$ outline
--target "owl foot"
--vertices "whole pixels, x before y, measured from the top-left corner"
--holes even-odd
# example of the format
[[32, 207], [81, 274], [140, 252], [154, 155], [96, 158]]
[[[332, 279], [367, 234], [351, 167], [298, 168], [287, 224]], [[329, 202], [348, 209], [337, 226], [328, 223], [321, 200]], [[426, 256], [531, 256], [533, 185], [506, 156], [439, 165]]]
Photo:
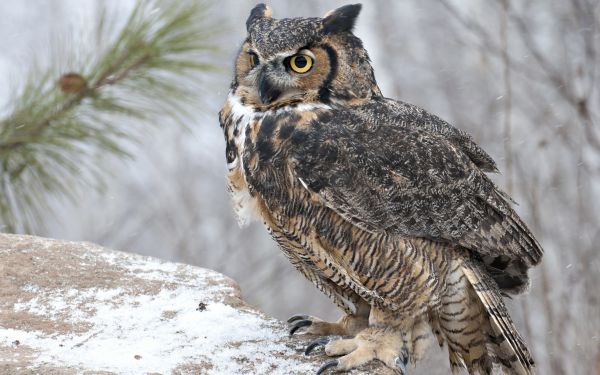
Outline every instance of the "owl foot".
[[325, 336], [333, 335], [346, 336], [353, 336], [368, 326], [368, 317], [356, 315], [345, 315], [336, 322], [327, 322], [315, 317], [306, 315], [295, 315], [288, 319], [288, 324], [290, 324], [290, 337], [300, 330], [304, 333]]
[[328, 356], [341, 356], [341, 357], [327, 361], [317, 370], [317, 375], [319, 375], [330, 369], [337, 371], [347, 371], [362, 365], [375, 359], [379, 360], [402, 375], [407, 375], [407, 371], [406, 366], [409, 360], [409, 352], [403, 341], [399, 332], [393, 330], [382, 328], [374, 328], [370, 327], [363, 330], [354, 338], [350, 339], [342, 339], [330, 341], [327, 337], [315, 341], [307, 347], [305, 354], [310, 354], [311, 351], [320, 346], [324, 346], [325, 352]]

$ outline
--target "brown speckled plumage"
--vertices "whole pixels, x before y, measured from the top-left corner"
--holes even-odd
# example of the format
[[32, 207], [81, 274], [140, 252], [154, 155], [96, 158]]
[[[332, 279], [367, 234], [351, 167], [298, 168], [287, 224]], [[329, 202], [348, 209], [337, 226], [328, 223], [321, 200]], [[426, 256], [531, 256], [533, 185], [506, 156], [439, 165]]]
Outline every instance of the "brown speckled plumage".
[[[268, 8], [261, 4], [253, 10], [247, 24], [249, 34], [240, 51], [229, 97], [220, 113], [220, 122], [226, 138], [229, 187], [242, 222], [253, 216], [261, 219], [292, 264], [346, 313], [338, 322], [329, 323], [313, 317], [293, 317], [294, 331], [300, 328], [315, 334], [349, 336], [353, 338], [324, 342], [327, 355], [343, 356], [324, 365], [320, 372], [332, 367], [344, 371], [376, 358], [404, 374], [407, 361], [415, 363], [422, 358], [431, 330], [441, 345], [447, 344], [452, 371], [466, 367], [470, 373], [490, 374], [495, 367], [509, 374], [532, 374], [533, 360], [504, 307], [501, 294], [521, 292], [528, 286], [527, 269], [541, 261], [542, 248], [512, 208], [510, 200], [484, 173], [497, 171], [494, 161], [468, 135], [416, 106], [382, 97], [366, 52], [351, 30], [361, 6], [344, 6], [321, 18], [273, 19]], [[310, 57], [315, 65], [307, 72], [296, 75], [289, 65], [290, 57], [299, 54]]]

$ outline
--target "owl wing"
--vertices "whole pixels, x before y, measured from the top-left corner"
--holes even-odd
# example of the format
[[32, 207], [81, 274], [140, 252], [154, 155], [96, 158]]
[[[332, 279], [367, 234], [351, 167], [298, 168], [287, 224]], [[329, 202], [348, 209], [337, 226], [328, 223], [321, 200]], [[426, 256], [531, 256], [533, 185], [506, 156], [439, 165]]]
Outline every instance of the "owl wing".
[[462, 147], [445, 135], [431, 130], [431, 126], [418, 122], [428, 120], [418, 116], [403, 117], [356, 107], [351, 111], [334, 110], [323, 113], [305, 128], [293, 151], [294, 171], [301, 183], [329, 207], [354, 225], [373, 232], [383, 232], [410, 237], [420, 237], [456, 244], [480, 254], [493, 256], [504, 255], [522, 260], [529, 265], [538, 264], [543, 251], [527, 227], [510, 206], [507, 198], [482, 171]]

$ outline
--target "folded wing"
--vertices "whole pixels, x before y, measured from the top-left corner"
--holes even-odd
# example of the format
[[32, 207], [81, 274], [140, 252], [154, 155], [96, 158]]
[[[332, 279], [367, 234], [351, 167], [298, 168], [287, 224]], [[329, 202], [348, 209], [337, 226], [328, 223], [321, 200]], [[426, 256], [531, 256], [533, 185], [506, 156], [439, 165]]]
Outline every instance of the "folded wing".
[[[304, 137], [305, 141], [296, 145], [294, 173], [307, 188], [319, 196], [325, 204], [347, 220], [368, 231], [393, 233], [401, 236], [426, 238], [455, 244], [486, 256], [504, 256], [521, 261], [530, 266], [538, 263], [543, 251], [527, 227], [510, 206], [508, 199], [485, 174], [483, 170], [495, 170], [495, 164], [469, 137], [436, 118], [421, 110], [408, 113], [397, 103], [381, 102], [366, 108], [357, 107], [354, 111], [325, 112], [319, 115], [318, 121], [311, 122]], [[386, 110], [378, 110], [377, 105], [384, 106]]]

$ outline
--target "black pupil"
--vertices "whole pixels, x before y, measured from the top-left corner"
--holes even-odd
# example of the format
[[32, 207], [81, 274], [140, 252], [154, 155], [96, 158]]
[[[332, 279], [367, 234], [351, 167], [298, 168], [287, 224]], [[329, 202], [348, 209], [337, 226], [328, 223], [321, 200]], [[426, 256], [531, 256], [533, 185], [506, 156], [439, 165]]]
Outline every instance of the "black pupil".
[[300, 55], [295, 58], [295, 65], [300, 69], [304, 68], [307, 64], [307, 60], [305, 56]]

